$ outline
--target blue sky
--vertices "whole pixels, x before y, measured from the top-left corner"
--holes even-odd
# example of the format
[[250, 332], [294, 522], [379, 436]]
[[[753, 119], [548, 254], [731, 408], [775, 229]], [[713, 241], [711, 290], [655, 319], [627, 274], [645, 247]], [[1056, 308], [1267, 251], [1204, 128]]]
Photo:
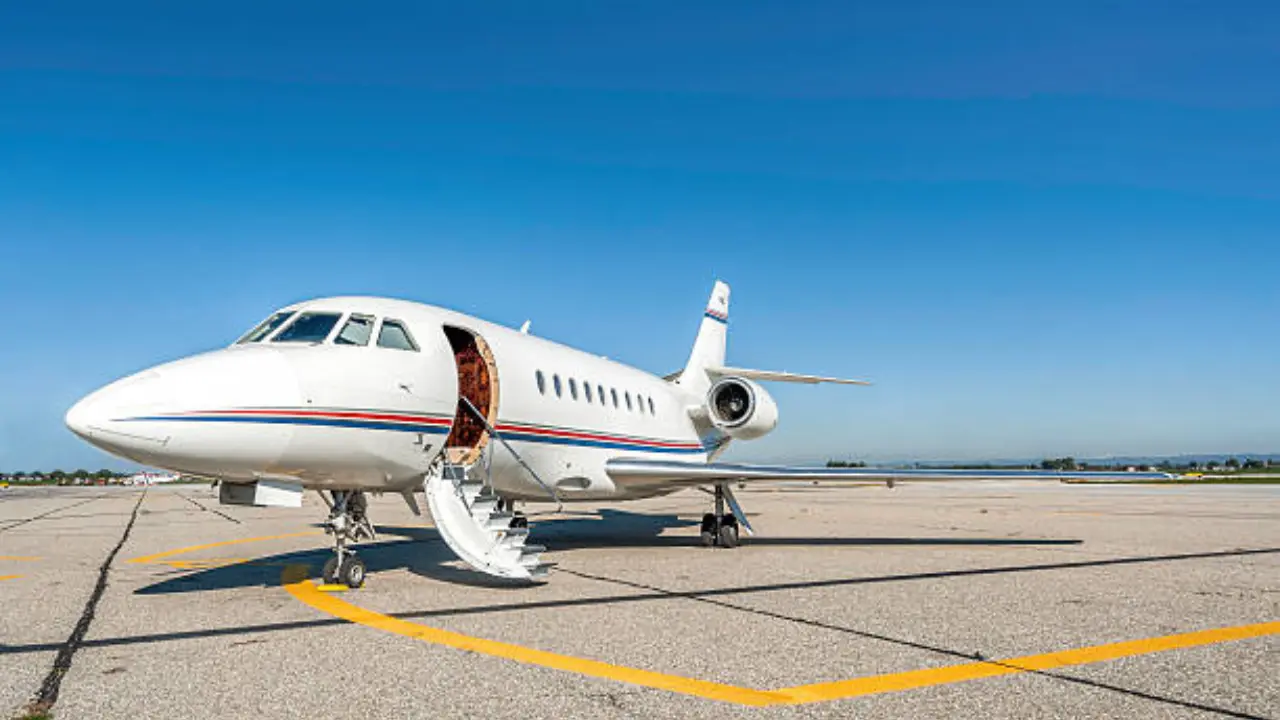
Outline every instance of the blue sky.
[[535, 332], [664, 374], [682, 365], [713, 279], [734, 285], [729, 358], [734, 364], [873, 378], [873, 389], [776, 387], [784, 421], [774, 436], [734, 451], [738, 459], [969, 458], [1280, 451], [1280, 338], [1275, 325], [1280, 289], [1280, 7], [1264, 3], [666, 3], [359, 4], [355, 3], [50, 3], [0, 8], [0, 295], [11, 315], [0, 348], [0, 470], [111, 464], [65, 431], [60, 418], [77, 397], [127, 372], [228, 342], [275, 307], [314, 295], [369, 293], [413, 298], [515, 325], [531, 317]]

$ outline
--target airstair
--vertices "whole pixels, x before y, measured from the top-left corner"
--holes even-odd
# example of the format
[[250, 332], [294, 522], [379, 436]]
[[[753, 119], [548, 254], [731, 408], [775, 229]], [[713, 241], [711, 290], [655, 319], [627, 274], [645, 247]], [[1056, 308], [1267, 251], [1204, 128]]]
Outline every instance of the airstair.
[[515, 513], [510, 503], [505, 503], [493, 490], [491, 479], [493, 445], [500, 443], [547, 492], [550, 498], [559, 503], [557, 494], [540, 479], [515, 451], [477, 412], [489, 431], [492, 440], [479, 460], [467, 465], [453, 463], [442, 457], [425, 476], [424, 489], [436, 528], [448, 546], [459, 558], [478, 571], [503, 578], [539, 580], [546, 576], [551, 565], [540, 560], [544, 547], [527, 543], [529, 531], [526, 517]]

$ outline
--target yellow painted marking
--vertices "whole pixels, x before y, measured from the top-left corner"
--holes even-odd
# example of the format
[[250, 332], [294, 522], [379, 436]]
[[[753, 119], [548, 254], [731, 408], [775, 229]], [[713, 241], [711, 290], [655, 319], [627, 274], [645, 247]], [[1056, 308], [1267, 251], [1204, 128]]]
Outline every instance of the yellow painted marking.
[[238, 544], [297, 537], [317, 535], [322, 533], [309, 531], [276, 535], [228, 540], [165, 551], [132, 559], [127, 562], [141, 564], [158, 562], [170, 557], [197, 551]]
[[42, 559], [41, 557], [33, 556], [14, 556], [0, 555], [0, 561], [37, 561]]
[[594, 677], [618, 681], [712, 699], [754, 706], [762, 706], [785, 702], [785, 698], [778, 694], [620, 666], [593, 660], [557, 654], [516, 645], [474, 637], [413, 623], [362, 608], [318, 590], [315, 584], [306, 578], [306, 566], [291, 566], [284, 571], [283, 580], [288, 592], [304, 603], [324, 612], [352, 622], [440, 645]]
[[13, 579], [17, 579], [23, 577], [22, 575], [0, 575], [0, 581]]
[[1280, 621], [1200, 631], [999, 660], [977, 662], [771, 690], [744, 688], [572, 657], [434, 628], [371, 611], [324, 593], [308, 579], [306, 566], [290, 566], [283, 572], [282, 581], [291, 595], [316, 609], [355, 623], [448, 647], [595, 677], [749, 706], [805, 704], [968, 681], [988, 677], [1088, 664], [1132, 656], [1271, 635], [1280, 634]]
[[345, 592], [351, 589], [343, 584], [323, 584], [315, 586], [316, 590], [323, 592]]

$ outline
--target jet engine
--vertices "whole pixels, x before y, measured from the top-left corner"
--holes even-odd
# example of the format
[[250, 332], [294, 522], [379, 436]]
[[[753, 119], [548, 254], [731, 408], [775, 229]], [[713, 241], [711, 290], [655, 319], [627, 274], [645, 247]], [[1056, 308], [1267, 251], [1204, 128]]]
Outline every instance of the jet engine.
[[748, 440], [761, 437], [773, 430], [777, 424], [778, 412], [776, 404], [769, 394], [757, 383], [738, 377], [725, 377], [714, 384], [707, 393], [707, 404], [709, 417], [715, 428], [736, 439]]

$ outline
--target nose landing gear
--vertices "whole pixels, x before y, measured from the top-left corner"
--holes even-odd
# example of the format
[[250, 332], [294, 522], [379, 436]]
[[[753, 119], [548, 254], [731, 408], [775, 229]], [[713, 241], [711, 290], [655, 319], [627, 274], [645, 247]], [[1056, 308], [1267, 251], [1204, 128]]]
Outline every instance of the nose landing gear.
[[347, 545], [358, 541], [376, 539], [374, 528], [367, 516], [367, 498], [362, 491], [331, 491], [330, 515], [324, 523], [326, 533], [333, 535], [335, 544], [334, 556], [325, 563], [322, 573], [325, 584], [341, 584], [353, 589], [361, 587], [366, 580], [366, 565]]

